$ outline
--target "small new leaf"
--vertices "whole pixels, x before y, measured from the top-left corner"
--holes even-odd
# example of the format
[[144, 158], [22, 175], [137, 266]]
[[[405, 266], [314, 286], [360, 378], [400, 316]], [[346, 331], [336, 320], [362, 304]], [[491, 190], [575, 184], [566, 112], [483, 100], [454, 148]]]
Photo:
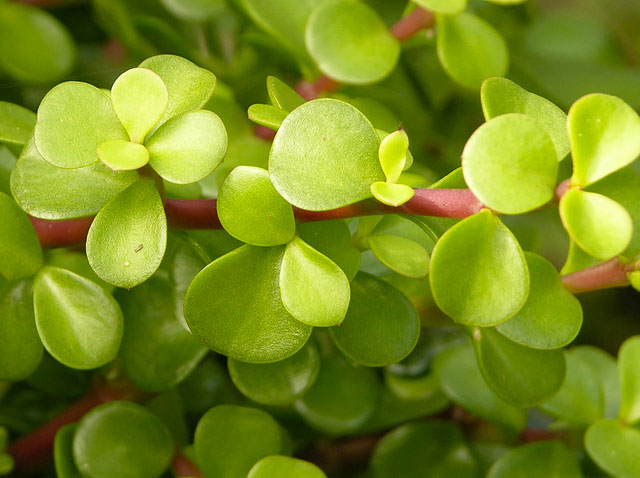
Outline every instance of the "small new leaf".
[[409, 145], [409, 138], [404, 130], [398, 130], [386, 136], [381, 142], [378, 155], [380, 163], [388, 183], [396, 183], [405, 167]]
[[101, 161], [114, 171], [122, 171], [139, 169], [148, 163], [149, 159], [149, 153], [147, 149], [140, 144], [123, 140], [112, 140], [104, 143], [99, 146], [97, 150], [97, 154]]
[[396, 184], [378, 181], [372, 184], [370, 188], [371, 189], [371, 193], [376, 199], [384, 204], [395, 207], [402, 205], [411, 199], [415, 193], [415, 189], [403, 184]]

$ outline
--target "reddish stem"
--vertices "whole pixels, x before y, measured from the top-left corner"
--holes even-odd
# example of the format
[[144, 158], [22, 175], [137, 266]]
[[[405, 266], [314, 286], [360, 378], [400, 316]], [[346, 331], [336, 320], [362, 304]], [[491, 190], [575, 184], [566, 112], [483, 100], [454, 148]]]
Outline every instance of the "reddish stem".
[[46, 248], [52, 248], [70, 246], [85, 242], [89, 229], [94, 217], [88, 217], [66, 220], [48, 220], [29, 217], [30, 220], [40, 240], [41, 245]]
[[569, 274], [562, 276], [563, 285], [570, 291], [574, 293], [578, 293], [606, 288], [624, 286], [628, 285], [628, 281], [627, 274], [637, 269], [639, 265], [633, 263], [627, 264], [623, 264], [616, 257], [604, 263], [600, 264]]
[[173, 459], [171, 467], [174, 474], [179, 477], [183, 476], [193, 478], [204, 478], [204, 475], [200, 469], [185, 455], [181, 452], [178, 452]]

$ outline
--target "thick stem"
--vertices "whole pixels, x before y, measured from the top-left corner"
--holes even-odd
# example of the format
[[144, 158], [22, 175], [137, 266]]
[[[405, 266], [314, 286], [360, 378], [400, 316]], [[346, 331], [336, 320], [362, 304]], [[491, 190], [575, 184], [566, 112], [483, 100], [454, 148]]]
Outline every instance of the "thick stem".
[[89, 229], [94, 217], [88, 217], [66, 220], [48, 220], [29, 217], [31, 222], [43, 247], [48, 248], [64, 247], [83, 243], [86, 239]]
[[171, 466], [173, 473], [178, 477], [200, 478], [204, 478], [204, 475], [200, 469], [185, 455], [181, 452], [178, 452], [174, 457]]
[[604, 263], [562, 276], [563, 285], [570, 291], [574, 293], [584, 292], [613, 287], [625, 286], [629, 284], [627, 276], [628, 273], [638, 269], [639, 265], [635, 263], [625, 264], [614, 258]]

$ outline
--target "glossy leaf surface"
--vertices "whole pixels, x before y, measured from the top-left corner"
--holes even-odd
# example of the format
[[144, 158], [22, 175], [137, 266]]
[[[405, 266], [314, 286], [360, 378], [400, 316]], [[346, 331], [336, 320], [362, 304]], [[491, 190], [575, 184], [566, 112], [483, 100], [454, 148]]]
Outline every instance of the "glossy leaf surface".
[[252, 363], [268, 363], [285, 359], [299, 350], [309, 338], [312, 328], [303, 324], [290, 315], [283, 306], [280, 296], [279, 282], [280, 268], [284, 247], [263, 248], [245, 245], [217, 259], [198, 274], [187, 291], [184, 308], [186, 320], [195, 336], [215, 351], [241, 361]]
[[166, 219], [162, 202], [153, 179], [140, 179], [121, 192], [100, 211], [92, 223], [87, 238], [87, 256], [94, 271], [105, 281], [122, 288], [130, 288], [143, 282], [153, 274], [160, 264], [165, 253], [167, 232]]

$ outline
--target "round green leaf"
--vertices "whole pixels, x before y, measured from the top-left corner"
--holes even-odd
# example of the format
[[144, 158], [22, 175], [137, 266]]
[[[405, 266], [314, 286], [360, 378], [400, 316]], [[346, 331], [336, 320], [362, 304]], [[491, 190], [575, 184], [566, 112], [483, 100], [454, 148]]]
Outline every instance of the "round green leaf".
[[262, 458], [280, 453], [282, 445], [282, 434], [278, 424], [269, 414], [261, 410], [233, 405], [220, 405], [209, 410], [199, 421], [195, 432], [194, 443], [197, 462], [206, 476], [221, 478], [245, 478], [254, 464]]
[[567, 132], [567, 115], [558, 107], [547, 99], [529, 92], [506, 78], [495, 77], [484, 80], [481, 90], [481, 98], [484, 115], [487, 121], [503, 114], [520, 113], [537, 120], [552, 140], [558, 155], [558, 160], [562, 160], [570, 151], [569, 139]]
[[77, 427], [76, 423], [70, 423], [60, 428], [55, 435], [54, 448], [54, 459], [57, 478], [83, 478], [78, 470], [73, 459], [73, 441], [75, 433]]
[[582, 308], [579, 301], [563, 286], [560, 276], [553, 265], [541, 256], [529, 252], [525, 252], [530, 278], [530, 290], [527, 300], [524, 305], [511, 319], [497, 326], [498, 330], [504, 335], [514, 341], [529, 347], [543, 349], [551, 349], [563, 347], [572, 341], [580, 330], [582, 323]]
[[521, 407], [537, 405], [555, 394], [560, 388], [563, 382], [565, 374], [565, 362], [562, 350], [540, 350], [528, 348], [511, 341], [492, 328], [474, 328], [473, 333], [474, 345], [480, 369], [486, 381], [496, 394], [508, 402]]
[[517, 241], [509, 229], [487, 209], [463, 220], [447, 230], [436, 244], [431, 257], [430, 282], [434, 299], [440, 309], [459, 323], [486, 327], [504, 322], [514, 315], [525, 303], [529, 290], [529, 273], [524, 255]]
[[258, 246], [273, 246], [287, 243], [293, 239], [296, 229], [295, 221], [292, 207], [278, 194], [273, 185], [266, 170], [250, 166], [239, 166], [234, 169], [225, 180], [220, 189], [217, 202], [217, 210], [220, 221], [225, 230], [234, 237], [244, 242]]
[[457, 14], [461, 12], [465, 9], [467, 4], [467, 0], [412, 0], [417, 4], [425, 8], [434, 12], [446, 14]]
[[26, 144], [30, 138], [35, 125], [36, 115], [31, 111], [21, 106], [3, 101], [0, 101], [0, 142], [21, 145]]
[[341, 324], [349, 307], [350, 297], [350, 290], [349, 281], [342, 269], [332, 261], [296, 236], [286, 247], [280, 270], [279, 284], [282, 301], [288, 312], [302, 323], [313, 326], [331, 326]]
[[63, 269], [48, 266], [40, 270], [34, 284], [34, 307], [37, 329], [45, 347], [53, 357], [67, 366], [78, 369], [91, 369], [96, 368], [114, 359], [118, 351], [123, 333], [123, 320], [120, 307], [110, 294], [106, 293], [103, 288], [89, 280]]
[[618, 357], [618, 362], [621, 391], [621, 401], [619, 413], [619, 417], [627, 423], [633, 424], [640, 420], [640, 372], [638, 365], [640, 358], [640, 336], [635, 336], [626, 340], [621, 346]]
[[366, 242], [379, 261], [394, 271], [405, 276], [420, 279], [426, 277], [429, 269], [429, 255], [426, 249], [418, 243], [412, 240], [397, 236], [388, 234], [389, 235], [374, 235], [369, 237]]
[[167, 108], [168, 102], [168, 90], [161, 78], [151, 70], [146, 68], [134, 68], [127, 71], [118, 77], [111, 88], [111, 99], [116, 113], [129, 135], [131, 142], [136, 143], [142, 143], [147, 134], [159, 120]]
[[634, 287], [636, 290], [640, 291], [640, 271], [634, 271], [636, 272], [632, 272], [627, 275], [629, 281], [632, 287]]
[[379, 393], [379, 385], [377, 376], [374, 370], [366, 367], [355, 367], [351, 365], [341, 356], [336, 355], [323, 360], [320, 367], [320, 371], [315, 382], [302, 398], [295, 402], [295, 407], [305, 420], [315, 428], [331, 434], [340, 434], [352, 432], [360, 428], [374, 413], [377, 405]]
[[594, 346], [582, 345], [572, 349], [572, 354], [580, 358], [592, 370], [593, 379], [597, 382], [604, 400], [604, 418], [613, 418], [617, 417], [620, 405], [620, 383], [617, 362], [610, 354]]
[[104, 142], [117, 139], [127, 140], [128, 136], [114, 110], [109, 96], [94, 86], [79, 82], [65, 82], [51, 89], [40, 103], [34, 132], [37, 149], [48, 162], [62, 168], [79, 168], [98, 162], [97, 149]]
[[0, 380], [14, 381], [23, 380], [34, 372], [42, 359], [43, 347], [36, 328], [33, 309], [32, 285], [24, 280], [13, 284], [0, 292]]
[[506, 214], [520, 214], [538, 208], [553, 198], [558, 168], [557, 153], [549, 136], [537, 120], [519, 113], [512, 113], [499, 116], [490, 120], [477, 129], [466, 144], [462, 156], [462, 166], [465, 181], [476, 196], [489, 208]]
[[330, 99], [318, 99], [304, 104], [289, 114], [275, 136], [269, 158], [269, 169], [274, 186], [289, 203], [306, 210], [326, 210], [344, 206], [371, 196], [370, 186], [373, 182], [385, 180], [378, 158], [379, 140], [376, 131], [364, 115], [352, 106], [342, 101]]
[[270, 100], [273, 105], [287, 112], [291, 112], [306, 101], [298, 93], [286, 84], [277, 78], [272, 76], [267, 76], [267, 89]]
[[327, 478], [323, 471], [315, 465], [305, 461], [290, 457], [277, 455], [263, 458], [254, 465], [246, 478]]
[[42, 265], [43, 258], [42, 251], [37, 235], [25, 213], [19, 208], [13, 200], [3, 193], [0, 193], [0, 236], [2, 240], [0, 244], [0, 274], [10, 280], [27, 277], [36, 273]]
[[592, 424], [588, 429], [584, 437], [586, 450], [591, 458], [606, 472], [617, 478], [635, 478], [640, 476], [640, 455], [637, 451], [640, 447], [640, 432], [637, 428], [625, 426], [615, 419], [603, 419]]
[[415, 348], [420, 332], [420, 321], [414, 307], [402, 293], [387, 283], [365, 273], [360, 273], [352, 283], [351, 301], [344, 321], [341, 325], [330, 329], [333, 340], [346, 356], [359, 363], [373, 367], [383, 366], [398, 362], [406, 357]]
[[159, 418], [142, 406], [131, 402], [114, 401], [100, 405], [86, 414], [78, 424], [73, 443], [73, 452], [76, 464], [83, 476], [91, 478], [159, 478], [168, 467], [174, 452], [174, 447], [170, 433]]
[[69, 73], [75, 60], [75, 48], [71, 36], [64, 26], [51, 14], [40, 8], [35, 8], [28, 5], [11, 2], [1, 2], [0, 7], [0, 49], [3, 53], [0, 57], [0, 67], [12, 77], [20, 81], [39, 84], [56, 81]]
[[126, 292], [119, 296], [126, 325], [119, 356], [125, 373], [135, 385], [146, 391], [156, 392], [170, 389], [186, 378], [198, 364], [207, 351], [182, 324], [176, 316], [169, 282], [158, 277], [153, 277], [130, 292]]
[[172, 55], [157, 55], [143, 61], [138, 67], [143, 68], [148, 68], [158, 75], [164, 83], [168, 91], [168, 104], [162, 116], [155, 126], [153, 131], [169, 119], [179, 114], [201, 108], [208, 102], [214, 91], [216, 84], [216, 78], [213, 73], [196, 65], [187, 59]]
[[568, 115], [568, 127], [574, 165], [573, 175], [570, 182], [574, 185], [586, 186], [612, 173], [633, 162], [640, 154], [640, 118], [636, 112], [620, 98], [602, 94], [590, 94], [580, 99], [573, 104]]
[[466, 342], [465, 344], [449, 347], [435, 357], [433, 364], [433, 368], [447, 397], [460, 406], [474, 414], [493, 423], [497, 423], [517, 431], [523, 430], [526, 424], [526, 410], [513, 406], [497, 396], [482, 377], [472, 346]]
[[568, 450], [564, 444], [558, 441], [542, 441], [535, 443], [530, 443], [516, 448], [509, 452], [494, 463], [487, 474], [487, 478], [512, 478], [516, 476], [525, 476], [529, 478], [582, 478], [582, 473], [576, 455]]
[[506, 73], [509, 59], [507, 47], [503, 38], [491, 25], [475, 15], [466, 12], [454, 16], [444, 15], [438, 16], [437, 47], [438, 56], [445, 71], [455, 80], [467, 88], [478, 89], [486, 78], [497, 76], [502, 76]]
[[149, 152], [145, 147], [139, 144], [123, 140], [112, 140], [101, 144], [96, 151], [101, 161], [114, 171], [139, 169], [148, 163], [149, 159]]
[[406, 424], [385, 435], [375, 448], [371, 461], [372, 478], [388, 478], [425, 476], [426, 471], [431, 478], [464, 477], [476, 477], [478, 472], [478, 465], [471, 451], [465, 442], [461, 431], [455, 424], [435, 420], [427, 422]]
[[267, 364], [251, 364], [242, 362], [229, 358], [228, 363], [229, 373], [234, 384], [244, 395], [254, 401], [265, 405], [282, 406], [289, 405], [306, 392], [316, 379], [320, 366], [320, 359], [316, 346], [310, 341], [305, 346], [295, 354], [288, 358], [278, 362]]
[[608, 260], [624, 251], [630, 242], [633, 234], [633, 225], [631, 217], [624, 207], [615, 201], [603, 195], [584, 191], [576, 189], [572, 189], [563, 196], [560, 202], [559, 211], [564, 226], [572, 239], [576, 242], [579, 247], [592, 256], [602, 261]]
[[226, 7], [224, 0], [161, 0], [161, 3], [175, 16], [187, 21], [202, 22], [207, 20], [219, 13]]
[[402, 184], [396, 184], [379, 181], [371, 184], [371, 194], [378, 200], [384, 204], [395, 207], [402, 205], [411, 199], [415, 193], [414, 189], [409, 186]]
[[174, 183], [183, 184], [195, 182], [207, 176], [220, 164], [226, 153], [228, 141], [225, 127], [221, 120], [215, 113], [205, 110], [187, 112], [174, 117], [162, 125], [145, 143], [150, 155], [149, 163], [154, 170], [165, 179]]
[[343, 83], [360, 84], [374, 83], [389, 75], [397, 63], [400, 51], [400, 44], [390, 33], [385, 23], [372, 8], [361, 2], [354, 0], [332, 0], [322, 3], [314, 9], [307, 22], [305, 38], [307, 49], [322, 72], [331, 78]]
[[153, 179], [142, 178], [121, 192], [116, 197], [100, 210], [90, 227], [87, 239], [87, 256], [92, 268], [100, 278], [111, 284], [125, 288], [130, 288], [143, 282], [151, 276], [160, 265], [165, 252], [167, 231], [166, 218], [162, 202]]
[[250, 363], [267, 363], [282, 360], [294, 354], [305, 344], [311, 334], [311, 328], [292, 317], [283, 306], [280, 296], [279, 284], [280, 268], [284, 247], [263, 248], [245, 245], [217, 259], [198, 274], [187, 291], [184, 304], [185, 317], [193, 334], [213, 350], [237, 360]]
[[248, 112], [248, 118], [255, 123], [266, 127], [275, 131], [277, 131], [288, 114], [287, 112], [275, 106], [262, 104], [254, 104], [249, 107]]
[[25, 147], [11, 174], [11, 191], [16, 201], [24, 211], [33, 216], [45, 219], [68, 219], [89, 216], [95, 214], [118, 193], [133, 183], [139, 176], [133, 171], [115, 172], [99, 161], [87, 167], [72, 169], [59, 168], [44, 160], [36, 148], [32, 137]]

